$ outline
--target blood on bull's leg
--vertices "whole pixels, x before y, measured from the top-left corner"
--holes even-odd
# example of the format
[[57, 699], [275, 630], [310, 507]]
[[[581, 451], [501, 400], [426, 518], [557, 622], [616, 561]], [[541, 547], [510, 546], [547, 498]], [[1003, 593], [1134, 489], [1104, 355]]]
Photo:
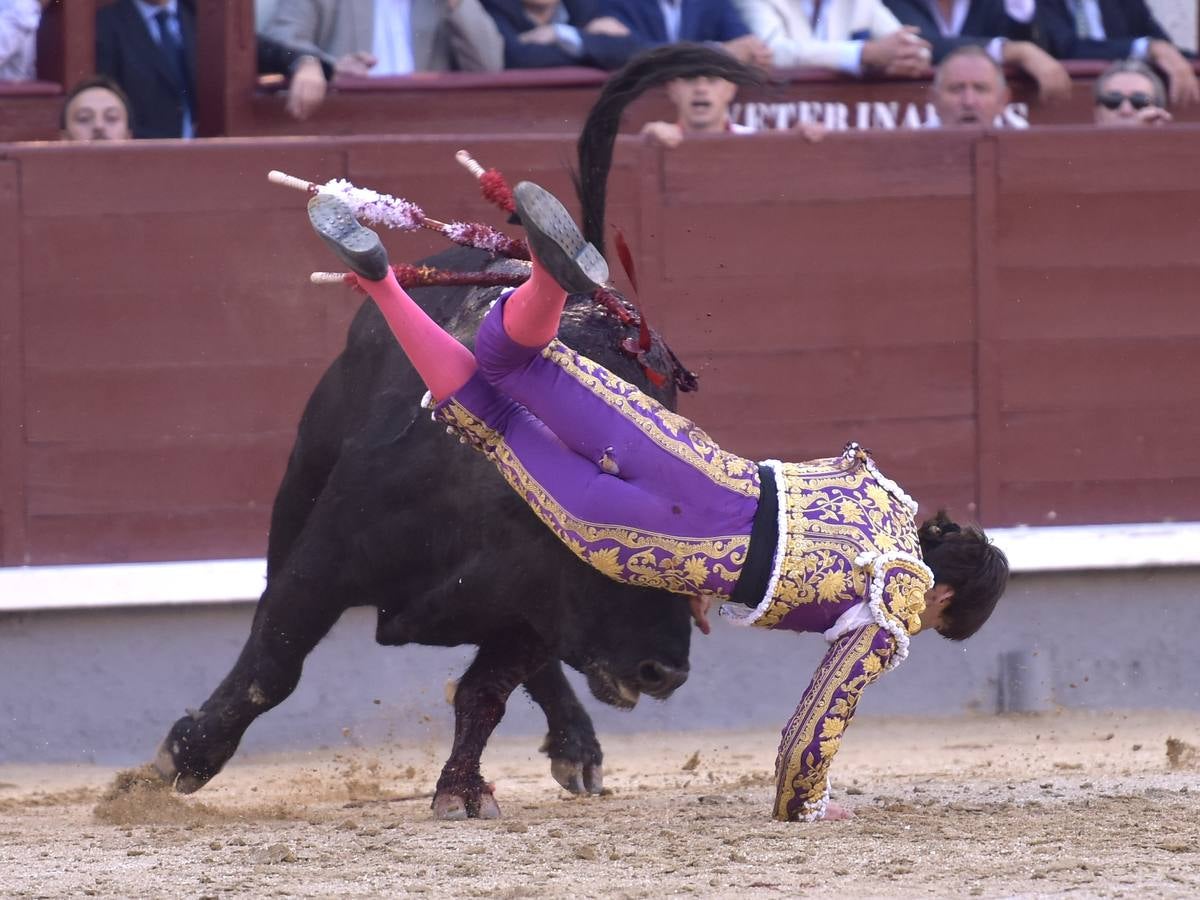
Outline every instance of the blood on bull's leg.
[[550, 756], [552, 775], [563, 788], [575, 794], [600, 793], [603, 788], [603, 754], [594, 730], [593, 723], [566, 679], [560, 661], [554, 660], [541, 668], [523, 686], [530, 697], [543, 711], [547, 719], [548, 733], [540, 750]]
[[518, 685], [526, 682], [552, 659], [549, 649], [530, 628], [517, 627], [496, 635], [495, 640], [481, 646], [476, 657], [461, 679], [454, 697], [455, 715], [455, 734], [451, 753], [438, 780], [432, 805], [435, 817], [441, 819], [494, 818], [499, 817], [499, 809], [490, 786], [484, 780], [480, 771], [480, 758], [489, 738], [503, 716], [508, 698]]

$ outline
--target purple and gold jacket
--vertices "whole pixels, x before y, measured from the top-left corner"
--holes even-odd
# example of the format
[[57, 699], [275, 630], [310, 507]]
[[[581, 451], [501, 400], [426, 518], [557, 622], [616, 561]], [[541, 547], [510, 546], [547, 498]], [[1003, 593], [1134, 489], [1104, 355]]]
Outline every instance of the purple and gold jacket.
[[753, 609], [726, 603], [721, 613], [744, 625], [824, 634], [831, 645], [783, 733], [777, 760], [774, 816], [780, 820], [821, 819], [828, 799], [828, 769], [863, 689], [907, 656], [909, 636], [919, 630], [925, 592], [934, 585], [933, 575], [921, 560], [915, 517], [916, 505], [895, 483], [881, 474], [865, 451], [851, 443], [840, 457], [801, 463], [767, 462], [773, 468], [779, 496], [779, 532], [770, 580], [762, 601]]

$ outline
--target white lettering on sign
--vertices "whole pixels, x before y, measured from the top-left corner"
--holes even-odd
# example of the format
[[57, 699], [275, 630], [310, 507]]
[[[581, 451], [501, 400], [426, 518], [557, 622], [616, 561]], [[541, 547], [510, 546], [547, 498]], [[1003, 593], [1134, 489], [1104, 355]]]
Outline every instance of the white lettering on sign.
[[[940, 122], [932, 104], [894, 101], [860, 101], [853, 104], [801, 100], [785, 102], [732, 103], [730, 110], [733, 121], [755, 130], [788, 130], [799, 124], [821, 124], [834, 131], [873, 129], [892, 130], [913, 130], [940, 127]], [[994, 124], [999, 128], [1024, 129], [1029, 127], [1029, 109], [1027, 103], [1009, 103]]]

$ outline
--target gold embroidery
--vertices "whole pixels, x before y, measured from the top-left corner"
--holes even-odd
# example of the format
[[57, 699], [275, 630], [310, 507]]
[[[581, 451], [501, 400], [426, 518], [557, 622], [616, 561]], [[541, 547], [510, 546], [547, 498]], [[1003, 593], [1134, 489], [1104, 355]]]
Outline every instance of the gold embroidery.
[[499, 433], [489, 427], [455, 399], [438, 408], [438, 416], [493, 461], [504, 478], [533, 511], [575, 555], [609, 577], [622, 582], [687, 594], [703, 591], [713, 593], [710, 575], [723, 582], [717, 596], [727, 596], [737, 582], [749, 543], [749, 534], [707, 538], [687, 538], [624, 527], [587, 522], [572, 515], [530, 474]]
[[925, 593], [931, 586], [928, 575], [921, 567], [909, 560], [899, 558], [888, 563], [886, 580], [883, 587], [884, 595], [883, 605], [885, 612], [898, 622], [910, 635], [916, 633], [921, 627], [920, 613], [925, 609]]
[[554, 363], [637, 427], [658, 446], [691, 465], [718, 485], [746, 496], [758, 498], [757, 463], [723, 450], [702, 430], [689, 420], [665, 408], [655, 400], [601, 366], [554, 340], [542, 352], [543, 357]]
[[913, 513], [878, 483], [861, 454], [801, 463], [782, 464], [783, 477], [777, 487], [786, 518], [788, 532], [772, 602], [753, 623], [758, 627], [775, 628], [792, 610], [811, 603], [839, 605], [865, 599], [867, 575], [854, 561], [864, 552], [904, 551], [920, 555]]
[[[839, 640], [827, 653], [784, 732], [776, 762], [776, 797], [774, 817], [784, 821], [790, 820], [789, 809], [799, 798], [802, 812], [814, 810], [824, 795], [828, 770], [862, 690], [878, 678], [892, 650], [872, 647], [882, 629], [876, 625], [867, 625]], [[818, 741], [817, 754], [808, 749], [815, 737]], [[855, 667], [860, 665], [861, 673], [852, 677]]]

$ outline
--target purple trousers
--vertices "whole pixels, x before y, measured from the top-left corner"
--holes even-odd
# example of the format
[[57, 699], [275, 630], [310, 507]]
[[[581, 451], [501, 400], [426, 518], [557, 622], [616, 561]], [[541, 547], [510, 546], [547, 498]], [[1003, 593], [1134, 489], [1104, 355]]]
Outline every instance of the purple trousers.
[[477, 374], [437, 408], [436, 415], [484, 453], [535, 512], [575, 554], [606, 575], [623, 582], [689, 594], [704, 593], [727, 598], [736, 583], [746, 556], [760, 488], [756, 463], [721, 450], [702, 430], [597, 364], [555, 340], [544, 348], [527, 348], [513, 342], [502, 328], [503, 299], [486, 315], [476, 339]]

